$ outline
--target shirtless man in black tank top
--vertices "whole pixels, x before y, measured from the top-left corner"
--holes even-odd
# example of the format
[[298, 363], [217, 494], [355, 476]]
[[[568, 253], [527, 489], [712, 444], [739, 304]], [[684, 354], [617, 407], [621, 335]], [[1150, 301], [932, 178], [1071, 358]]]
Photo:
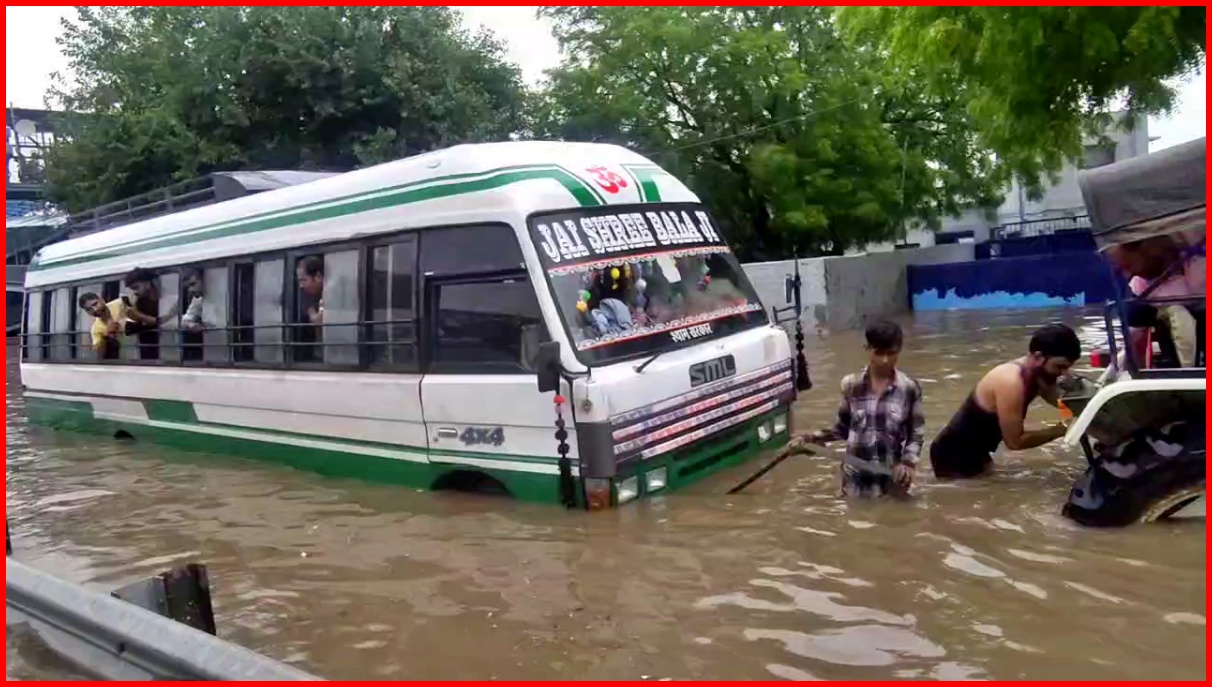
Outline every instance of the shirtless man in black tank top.
[[942, 479], [976, 477], [988, 471], [992, 464], [992, 454], [1002, 442], [1011, 450], [1025, 450], [1043, 445], [1064, 436], [1065, 426], [1059, 423], [1039, 430], [1025, 430], [1024, 422], [1028, 406], [1038, 397], [1055, 406], [1059, 399], [1058, 379], [1067, 372], [1081, 355], [1081, 345], [1076, 333], [1066, 325], [1054, 324], [1037, 329], [1030, 340], [1027, 356], [997, 366], [982, 378], [947, 425], [931, 443], [930, 457], [935, 476]]

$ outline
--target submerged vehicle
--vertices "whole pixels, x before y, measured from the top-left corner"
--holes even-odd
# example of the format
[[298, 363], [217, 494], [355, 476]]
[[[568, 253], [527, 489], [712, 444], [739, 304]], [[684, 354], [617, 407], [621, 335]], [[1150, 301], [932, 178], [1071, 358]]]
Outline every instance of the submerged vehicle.
[[[786, 441], [791, 430], [790, 406], [796, 395], [794, 361], [787, 332], [771, 321], [715, 221], [687, 186], [642, 156], [616, 146], [584, 143], [513, 142], [465, 145], [233, 200], [155, 217], [45, 247], [29, 266], [21, 373], [29, 412], [35, 422], [97, 428], [107, 433], [274, 460], [325, 473], [402, 483], [426, 489], [471, 489], [596, 510], [683, 486]], [[121, 297], [121, 282], [139, 284], [137, 291]], [[95, 334], [93, 311], [104, 321]], [[140, 312], [156, 325], [139, 324]]]
[[1062, 409], [1075, 415], [1063, 441], [1070, 447], [1080, 446], [1089, 464], [1086, 472], [1073, 487], [1063, 513], [1084, 525], [1112, 527], [1168, 519], [1206, 517], [1206, 383], [1204, 262], [1206, 231], [1206, 146], [1203, 138], [1149, 155], [1081, 172], [1079, 179], [1097, 245], [1111, 269], [1134, 277], [1126, 289], [1116, 273], [1117, 298], [1104, 309], [1108, 348], [1091, 355], [1095, 368], [1105, 368], [1096, 382], [1074, 383], [1062, 396]]

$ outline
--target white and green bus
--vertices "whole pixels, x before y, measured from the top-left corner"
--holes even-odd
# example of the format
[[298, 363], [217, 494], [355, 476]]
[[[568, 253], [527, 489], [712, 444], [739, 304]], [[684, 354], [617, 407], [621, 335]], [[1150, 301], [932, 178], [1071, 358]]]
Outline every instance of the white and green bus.
[[[643, 157], [614, 145], [514, 142], [460, 146], [315, 181], [140, 221], [45, 247], [28, 268], [21, 371], [29, 415], [38, 424], [86, 429], [210, 452], [264, 458], [319, 472], [435, 489], [497, 490], [521, 498], [595, 509], [678, 488], [748, 458], [788, 434], [794, 390], [789, 336], [771, 321], [711, 216], [690, 189]], [[94, 345], [93, 317], [79, 306], [88, 293], [111, 305], [116, 334], [100, 326], [106, 346]], [[151, 285], [123, 296], [128, 281]], [[146, 316], [140, 324], [122, 302]]]

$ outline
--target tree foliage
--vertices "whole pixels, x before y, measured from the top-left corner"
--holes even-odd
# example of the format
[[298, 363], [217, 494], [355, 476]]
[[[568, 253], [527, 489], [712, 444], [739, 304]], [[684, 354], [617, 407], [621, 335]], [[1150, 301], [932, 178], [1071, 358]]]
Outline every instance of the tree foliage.
[[[997, 7], [856, 7], [840, 10], [839, 20], [849, 38], [889, 61], [889, 66], [914, 76], [933, 95], [959, 93], [976, 126], [981, 146], [994, 151], [1003, 164], [1029, 185], [1037, 186], [1043, 177], [1082, 155], [1084, 137], [1100, 134], [1112, 123], [1112, 111], [1121, 108], [1133, 114], [1155, 114], [1169, 110], [1176, 98], [1172, 80], [1199, 69], [1205, 57], [1206, 7]], [[1122, 117], [1120, 121], [1131, 124], [1135, 117]]]
[[549, 84], [535, 111], [536, 134], [569, 139], [611, 141], [650, 154], [657, 162], [689, 182], [731, 232], [746, 258], [781, 257], [796, 249], [805, 254], [837, 252], [853, 246], [893, 238], [912, 221], [935, 225], [942, 216], [994, 201], [1001, 179], [992, 161], [975, 143], [967, 113], [953, 95], [930, 96], [883, 67], [877, 54], [848, 47], [836, 30], [831, 10], [817, 7], [561, 7], [542, 10], [553, 21], [565, 59], [549, 76]]
[[992, 206], [1012, 174], [1035, 190], [1046, 176], [1082, 154], [1083, 135], [1104, 128], [1119, 101], [1138, 114], [1164, 111], [1175, 99], [1169, 80], [1202, 64], [1206, 20], [1203, 8], [936, 7], [831, 9], [815, 7], [553, 7], [541, 11], [554, 21], [564, 58], [541, 91], [528, 92], [492, 35], [466, 33], [455, 10], [437, 7], [84, 7], [59, 38], [72, 75], [52, 91], [53, 103], [71, 114], [55, 126], [66, 139], [49, 152], [45, 171], [52, 198], [75, 211], [215, 171], [238, 169], [347, 169], [461, 143], [522, 136], [615, 142], [646, 154], [691, 185], [710, 206], [746, 259], [824, 253], [897, 237], [909, 226], [931, 226], [967, 208]]
[[462, 142], [506, 139], [523, 127], [525, 96], [518, 68], [504, 61], [502, 45], [489, 34], [470, 35], [460, 28], [460, 15], [446, 7], [381, 7], [82, 7], [75, 21], [66, 21], [59, 43], [70, 64], [71, 80], [52, 90], [51, 100], [73, 115], [56, 125], [68, 141], [52, 149], [47, 168], [51, 196], [74, 211], [215, 171], [238, 169], [350, 169]]

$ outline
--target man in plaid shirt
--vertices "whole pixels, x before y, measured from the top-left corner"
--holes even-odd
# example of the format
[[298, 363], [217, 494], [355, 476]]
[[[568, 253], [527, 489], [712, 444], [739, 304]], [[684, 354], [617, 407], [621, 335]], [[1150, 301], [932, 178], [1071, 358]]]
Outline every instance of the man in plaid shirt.
[[882, 321], [870, 325], [865, 332], [869, 362], [864, 372], [846, 376], [841, 383], [842, 397], [834, 428], [811, 433], [807, 438], [816, 442], [845, 441], [846, 449], [841, 468], [842, 494], [881, 496], [891, 493], [903, 495], [911, 485], [923, 446], [924, 418], [921, 387], [915, 379], [897, 369], [896, 365], [903, 343], [903, 333], [898, 324]]

